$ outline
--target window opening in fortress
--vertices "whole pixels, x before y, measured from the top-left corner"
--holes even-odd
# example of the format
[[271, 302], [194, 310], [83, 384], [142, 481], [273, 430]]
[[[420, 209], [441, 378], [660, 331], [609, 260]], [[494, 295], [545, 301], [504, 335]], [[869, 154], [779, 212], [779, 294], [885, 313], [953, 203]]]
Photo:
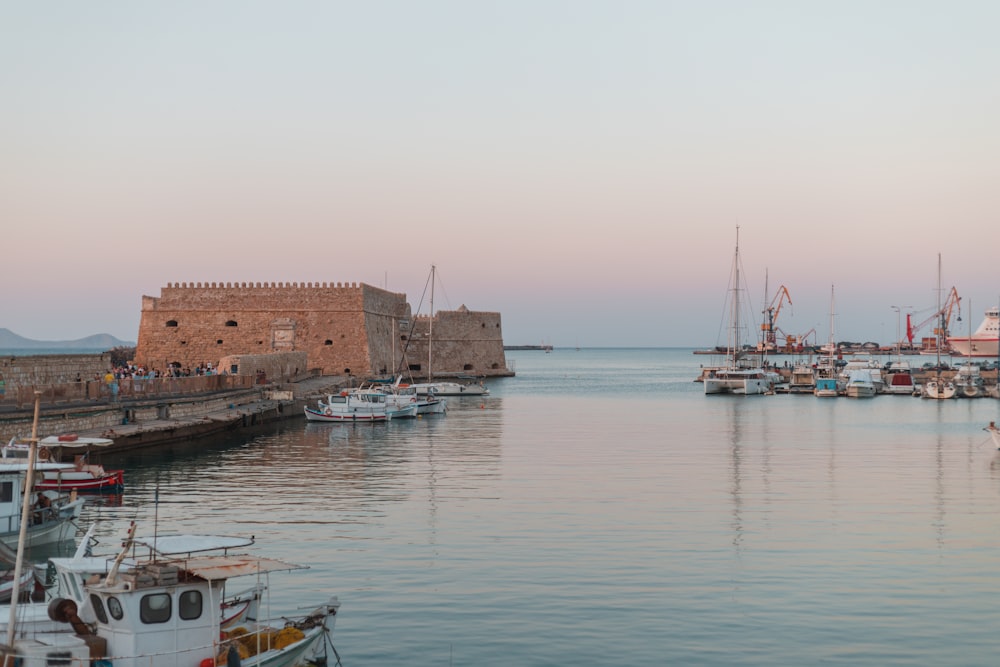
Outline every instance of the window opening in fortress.
[[177, 327], [179, 323], [175, 320], [170, 320], [166, 322], [165, 326], [170, 327]]
[[414, 371], [418, 372], [422, 369], [420, 364], [409, 364], [408, 368], [410, 371]]
[[473, 369], [473, 365], [471, 364], [465, 364], [462, 369], [468, 371]]
[[332, 340], [328, 339], [324, 342], [325, 347], [326, 346], [330, 346], [333, 344]]
[[227, 327], [234, 327], [238, 326], [236, 321], [232, 320], [230, 320], [225, 323], [226, 328]]
[[218, 339], [216, 342], [218, 346], [219, 345], [223, 344], [223, 340], [222, 339]]

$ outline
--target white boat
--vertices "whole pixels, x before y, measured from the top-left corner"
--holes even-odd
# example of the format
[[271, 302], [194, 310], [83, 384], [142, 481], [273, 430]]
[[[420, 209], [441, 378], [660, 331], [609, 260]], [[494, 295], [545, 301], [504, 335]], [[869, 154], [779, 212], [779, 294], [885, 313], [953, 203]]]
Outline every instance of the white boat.
[[947, 341], [950, 348], [955, 354], [965, 357], [982, 357], [997, 358], [1000, 338], [1000, 308], [995, 306], [986, 310], [984, 319], [975, 332], [966, 337], [956, 336], [948, 336]]
[[[22, 526], [22, 500], [26, 495], [29, 505], [28, 524], [25, 528], [28, 547], [65, 541], [72, 538], [76, 531], [75, 520], [79, 518], [84, 502], [84, 498], [76, 498], [74, 492], [66, 493], [51, 490], [25, 489], [29, 468], [28, 462], [1, 462], [0, 467], [0, 541], [11, 547], [17, 546]], [[68, 464], [39, 462], [35, 464], [32, 479], [39, 474], [71, 470], [75, 466]]]
[[410, 385], [417, 395], [422, 396], [427, 396], [431, 395], [436, 396], [452, 397], [459, 396], [484, 396], [489, 395], [489, 390], [483, 382], [475, 383], [439, 382], [429, 382], [425, 383], [417, 383]]
[[743, 316], [740, 294], [744, 287], [740, 278], [741, 262], [739, 252], [739, 230], [737, 226], [737, 239], [731, 273], [733, 280], [730, 289], [728, 317], [728, 337], [726, 366], [710, 372], [703, 379], [704, 394], [708, 395], [717, 394], [756, 395], [772, 394], [781, 380], [780, 375], [764, 368], [762, 364], [754, 364], [744, 351], [744, 321], [750, 319]]
[[941, 348], [947, 343], [943, 338], [947, 329], [948, 318], [945, 312], [941, 307], [940, 297], [941, 289], [941, 261], [939, 253], [938, 258], [938, 310], [936, 314], [940, 325], [934, 330], [938, 337], [934, 352], [937, 358], [937, 373], [934, 378], [926, 381], [923, 388], [922, 397], [941, 400], [953, 399], [956, 394], [956, 387], [952, 381], [944, 379], [941, 375]]
[[[64, 665], [87, 665], [92, 660], [106, 660], [118, 667], [170, 667], [240, 663], [244, 667], [290, 667], [306, 662], [324, 664], [330, 651], [337, 655], [329, 639], [340, 606], [336, 597], [329, 597], [305, 614], [275, 616], [272, 620], [248, 620], [245, 626], [225, 630], [216, 612], [228, 579], [241, 576], [268, 578], [270, 573], [300, 569], [297, 565], [253, 555], [232, 552], [253, 544], [253, 538], [183, 535], [136, 538], [133, 523], [117, 557], [102, 572], [83, 581], [81, 596], [89, 606], [82, 607], [71, 597], [53, 599], [48, 606], [50, 618], [65, 630], [44, 633], [29, 624], [27, 632], [8, 625], [8, 640], [0, 655], [20, 660], [24, 667], [49, 665], [56, 652]], [[128, 567], [122, 565], [127, 556], [133, 559]]]
[[873, 398], [876, 394], [876, 388], [871, 370], [864, 368], [854, 368], [848, 374], [845, 389], [845, 395], [850, 398]]
[[984, 381], [981, 375], [979, 366], [972, 363], [966, 363], [959, 367], [952, 380], [955, 387], [955, 394], [957, 398], [974, 398], [985, 397], [987, 393]]
[[446, 412], [447, 404], [446, 399], [439, 397], [436, 392], [427, 392], [419, 395], [415, 386], [403, 383], [401, 377], [397, 377], [395, 381], [391, 384], [384, 383], [367, 385], [350, 393], [380, 392], [385, 395], [386, 404], [392, 409], [401, 410], [415, 406], [416, 410], [411, 416], [427, 414], [442, 414]]
[[896, 395], [913, 395], [917, 393], [917, 386], [914, 381], [911, 369], [907, 361], [894, 361], [889, 363], [884, 374], [885, 380], [885, 386], [884, 393]]
[[795, 364], [792, 370], [788, 386], [788, 393], [797, 393], [814, 394], [816, 387], [816, 380], [814, 367], [808, 364]]
[[997, 427], [994, 421], [991, 421], [988, 426], [983, 429], [989, 432], [992, 438], [994, 446], [1000, 451], [1000, 428]]
[[304, 412], [307, 420], [334, 423], [382, 422], [394, 419], [417, 416], [417, 408], [415, 404], [404, 407], [396, 407], [387, 403], [385, 392], [372, 390], [354, 391], [356, 392], [343, 391], [339, 394], [330, 394], [325, 401], [319, 400], [316, 409], [305, 405]]
[[[61, 490], [75, 490], [88, 493], [105, 493], [120, 494], [124, 489], [124, 470], [106, 470], [101, 464], [90, 461], [94, 450], [112, 445], [114, 441], [107, 438], [81, 437], [74, 434], [64, 434], [57, 436], [49, 436], [39, 441], [38, 457], [40, 461], [49, 462], [70, 463], [63, 458], [72, 459], [72, 466], [64, 469], [41, 471], [35, 485], [38, 489]], [[4, 461], [27, 462], [31, 443], [23, 439], [15, 438], [11, 439], [7, 445], [0, 448], [0, 455]]]
[[[90, 626], [96, 624], [97, 619], [91, 602], [84, 592], [84, 585], [89, 579], [106, 577], [117, 555], [95, 556], [90, 554], [96, 524], [92, 524], [79, 543], [75, 554], [71, 557], [50, 557], [44, 569], [26, 569], [22, 579], [44, 579], [45, 600], [41, 602], [25, 601], [23, 592], [17, 607], [16, 620], [18, 631], [23, 636], [32, 636], [39, 633], [72, 632], [72, 628], [50, 618], [48, 611], [50, 600], [59, 597], [70, 598], [77, 604], [79, 617]], [[258, 617], [260, 602], [266, 589], [264, 583], [256, 582], [252, 587], [226, 594], [219, 607], [220, 628], [226, 629], [238, 626]], [[7, 547], [0, 544], [0, 560], [14, 564], [17, 555]], [[6, 634], [9, 619], [9, 609], [0, 613], [0, 633]], [[214, 548], [223, 549], [231, 546], [232, 538], [223, 538]], [[134, 561], [126, 557], [119, 566], [125, 571], [133, 567]], [[29, 581], [22, 584], [22, 591], [37, 587]], [[202, 538], [199, 545], [211, 544], [210, 538]], [[9, 592], [1, 600], [9, 600]]]
[[844, 381], [845, 386], [850, 384], [850, 378], [853, 371], [860, 370], [867, 371], [870, 377], [876, 393], [881, 393], [885, 390], [886, 384], [882, 375], [881, 367], [878, 361], [870, 356], [852, 356], [846, 360], [845, 364], [841, 369], [840, 373]]
[[957, 390], [955, 385], [952, 381], [943, 379], [940, 375], [925, 382], [922, 395], [924, 398], [937, 399], [952, 399], [956, 397]]

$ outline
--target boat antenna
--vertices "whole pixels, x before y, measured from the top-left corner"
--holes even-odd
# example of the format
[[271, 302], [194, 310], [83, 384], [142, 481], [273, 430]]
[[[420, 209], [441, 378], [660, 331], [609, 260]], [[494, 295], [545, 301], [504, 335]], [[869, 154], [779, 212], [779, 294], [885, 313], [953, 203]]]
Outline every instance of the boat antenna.
[[34, 481], [34, 474], [38, 443], [38, 428], [40, 409], [41, 392], [36, 390], [34, 394], [35, 400], [32, 427], [32, 433], [29, 443], [29, 455], [25, 478], [25, 487], [22, 494], [22, 511], [17, 552], [15, 562], [14, 576], [6, 641], [7, 646], [13, 646], [14, 636], [16, 629], [17, 602], [20, 596], [20, 579], [23, 566], [25, 546], [27, 541], [27, 529], [29, 521], [31, 491]]

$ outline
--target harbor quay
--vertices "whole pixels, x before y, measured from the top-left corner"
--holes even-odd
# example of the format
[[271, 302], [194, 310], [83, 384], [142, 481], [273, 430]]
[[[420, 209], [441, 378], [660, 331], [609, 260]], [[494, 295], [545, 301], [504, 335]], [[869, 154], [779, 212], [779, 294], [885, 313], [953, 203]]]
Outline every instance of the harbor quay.
[[[111, 438], [115, 443], [102, 450], [109, 453], [168, 445], [241, 429], [252, 428], [286, 419], [302, 417], [304, 406], [329, 393], [337, 392], [357, 381], [347, 376], [311, 376], [294, 381], [142, 398], [102, 395], [95, 399], [52, 400], [44, 398], [45, 391], [38, 392], [40, 398], [38, 437], [71, 433], [82, 436]], [[30, 437], [33, 428], [34, 404], [18, 405], [10, 401], [0, 402], [0, 437], [5, 443], [14, 437]]]

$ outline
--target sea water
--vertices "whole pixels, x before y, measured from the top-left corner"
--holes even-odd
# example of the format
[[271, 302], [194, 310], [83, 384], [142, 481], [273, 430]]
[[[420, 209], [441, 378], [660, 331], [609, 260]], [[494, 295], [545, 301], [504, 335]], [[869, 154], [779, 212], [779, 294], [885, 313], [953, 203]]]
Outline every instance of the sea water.
[[345, 666], [374, 665], [994, 665], [1000, 654], [1000, 462], [983, 428], [1000, 410], [994, 399], [931, 401], [906, 396], [818, 399], [810, 395], [705, 396], [695, 378], [708, 359], [680, 349], [570, 349], [508, 352], [516, 377], [489, 381], [490, 396], [449, 399], [448, 414], [374, 425], [318, 424], [293, 419], [266, 430], [158, 452], [123, 455], [127, 490], [120, 503], [90, 503], [82, 525], [99, 518], [101, 539], [113, 547], [133, 518], [143, 533], [191, 532], [255, 535], [255, 552], [309, 566], [308, 570], [272, 576], [270, 605], [277, 611], [312, 605], [333, 592], [343, 604], [333, 640]]

